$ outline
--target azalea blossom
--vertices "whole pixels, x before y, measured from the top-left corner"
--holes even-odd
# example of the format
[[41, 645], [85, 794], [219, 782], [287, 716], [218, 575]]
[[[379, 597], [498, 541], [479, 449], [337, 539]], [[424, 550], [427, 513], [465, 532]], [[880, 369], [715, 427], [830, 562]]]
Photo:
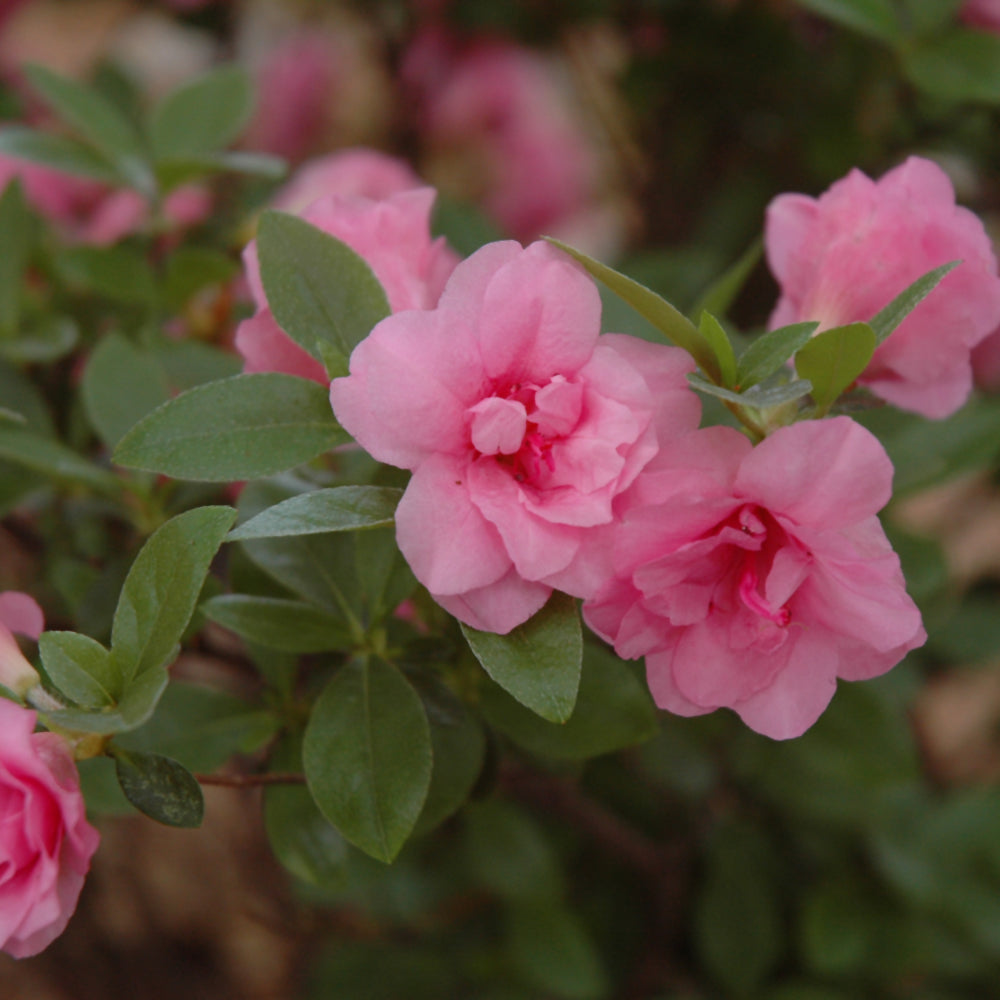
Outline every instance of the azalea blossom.
[[525, 243], [547, 233], [574, 243], [588, 236], [588, 251], [597, 253], [618, 241], [623, 222], [616, 208], [606, 201], [609, 166], [603, 159], [557, 61], [538, 51], [490, 37], [463, 44], [443, 30], [427, 29], [418, 34], [405, 55], [401, 74], [416, 106], [421, 132], [430, 150], [425, 172], [443, 187], [477, 203], [512, 236]]
[[667, 445], [637, 480], [612, 549], [614, 574], [584, 607], [585, 621], [626, 659], [645, 656], [649, 687], [659, 707], [689, 717], [724, 707], [734, 709], [751, 728], [774, 738], [796, 737], [812, 725], [830, 701], [838, 679], [859, 680], [881, 675], [926, 639], [919, 611], [906, 593], [900, 566], [876, 515], [891, 495], [892, 465], [880, 444], [870, 433], [846, 417], [784, 426], [755, 447], [743, 435], [728, 427], [706, 428]]
[[40, 681], [39, 675], [21, 651], [14, 637], [15, 633], [37, 641], [44, 627], [43, 611], [30, 595], [15, 591], [0, 592], [0, 684], [21, 697]]
[[[142, 229], [150, 220], [149, 205], [137, 191], [124, 188], [113, 188], [98, 181], [70, 174], [31, 162], [0, 154], [0, 190], [16, 178], [22, 183], [26, 200], [42, 216], [55, 226], [66, 240], [106, 247]], [[176, 189], [165, 198], [162, 211], [164, 219], [171, 227], [180, 229], [192, 226], [204, 220], [211, 210], [211, 197], [207, 189], [199, 185], [189, 184]]]
[[300, 213], [315, 201], [333, 194], [361, 196], [379, 201], [399, 192], [426, 186], [424, 182], [405, 161], [382, 152], [364, 147], [353, 147], [307, 161], [301, 165], [273, 199], [273, 208], [295, 214]]
[[0, 699], [0, 837], [0, 855], [4, 862], [0, 869], [0, 949], [19, 959], [39, 953], [61, 934], [73, 913], [99, 839], [98, 833], [87, 821], [76, 768], [66, 740], [54, 733], [34, 733], [36, 713], [7, 700]]
[[819, 320], [822, 329], [869, 319], [923, 274], [950, 261], [962, 261], [875, 351], [859, 382], [890, 403], [934, 419], [948, 416], [964, 404], [973, 386], [969, 352], [1000, 324], [1000, 279], [991, 242], [977, 216], [956, 204], [953, 186], [943, 171], [930, 161], [913, 156], [875, 182], [855, 169], [817, 199], [798, 194], [784, 194], [773, 200], [767, 210], [765, 241], [768, 262], [781, 288], [781, 297], [769, 321], [772, 328], [799, 321]]
[[971, 26], [995, 32], [1000, 32], [1000, 0], [965, 0], [959, 11], [959, 18]]
[[620, 335], [600, 335], [600, 297], [591, 279], [550, 245], [502, 242], [486, 245], [456, 268], [436, 309], [398, 313], [383, 320], [351, 354], [350, 375], [332, 382], [331, 399], [338, 420], [375, 459], [414, 471], [396, 514], [397, 541], [415, 574], [442, 606], [468, 625], [504, 634], [540, 610], [554, 587], [582, 597], [596, 588], [602, 551], [594, 530], [613, 521], [615, 501], [656, 453], [662, 439], [697, 427], [700, 406], [684, 377], [695, 367], [686, 352]]
[[[344, 242], [368, 262], [384, 289], [391, 309], [425, 309], [435, 305], [448, 277], [459, 259], [442, 238], [432, 239], [430, 232], [430, 215], [436, 192], [429, 187], [399, 192], [381, 200], [337, 194], [317, 200], [301, 213], [304, 220]], [[282, 331], [270, 311], [260, 276], [255, 240], [244, 251], [245, 270], [258, 311], [239, 325], [235, 345], [246, 361], [245, 372], [280, 371], [325, 383], [329, 382], [324, 367]]]

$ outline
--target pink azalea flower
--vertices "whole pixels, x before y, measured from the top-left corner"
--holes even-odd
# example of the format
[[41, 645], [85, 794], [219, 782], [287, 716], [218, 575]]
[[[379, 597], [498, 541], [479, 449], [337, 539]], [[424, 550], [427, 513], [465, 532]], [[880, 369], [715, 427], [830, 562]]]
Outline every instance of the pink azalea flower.
[[[366, 260], [383, 286], [392, 310], [433, 308], [458, 259], [442, 238], [431, 239], [429, 225], [435, 192], [428, 187], [398, 193], [380, 201], [358, 197], [332, 195], [315, 202], [301, 214], [306, 221], [341, 240]], [[280, 371], [324, 383], [328, 382], [324, 367], [283, 332], [269, 310], [259, 272], [255, 242], [250, 242], [244, 254], [245, 269], [258, 312], [240, 324], [236, 334], [236, 347], [246, 360], [245, 372]]]
[[0, 683], [16, 694], [22, 696], [39, 682], [39, 675], [21, 651], [13, 635], [20, 634], [36, 641], [44, 628], [44, 618], [41, 608], [29, 595], [14, 591], [0, 592]]
[[355, 147], [313, 159], [302, 164], [273, 200], [273, 206], [279, 210], [297, 214], [319, 199], [333, 194], [361, 196], [379, 201], [399, 192], [426, 186], [406, 162], [381, 152], [363, 147]]
[[37, 954], [63, 932], [73, 912], [100, 837], [87, 821], [76, 768], [65, 739], [53, 733], [34, 733], [36, 713], [0, 698], [0, 859], [0, 949], [19, 959]]
[[464, 195], [477, 198], [489, 214], [515, 238], [526, 242], [543, 234], [565, 235], [566, 231], [584, 228], [580, 218], [589, 215], [596, 199], [600, 172], [597, 153], [551, 62], [536, 51], [496, 40], [482, 40], [461, 50], [441, 32], [427, 31], [416, 40], [403, 66], [404, 82], [418, 97], [422, 134], [441, 158], [443, 176], [458, 175], [466, 181]]
[[596, 586], [595, 567], [603, 554], [586, 543], [613, 519], [615, 501], [657, 451], [661, 439], [695, 428], [701, 407], [684, 379], [694, 364], [685, 352], [619, 335], [600, 335], [600, 300], [594, 283], [565, 257], [543, 242], [524, 248], [512, 241], [485, 245], [456, 268], [435, 310], [400, 312], [382, 321], [352, 353], [350, 375], [332, 382], [330, 398], [339, 421], [375, 459], [414, 471], [396, 514], [397, 542], [417, 577], [447, 611], [476, 628], [505, 634], [540, 609], [555, 587], [582, 597]]
[[307, 155], [328, 128], [331, 108], [340, 85], [344, 67], [338, 65], [335, 48], [328, 37], [314, 31], [302, 30], [288, 35], [270, 48], [256, 73], [258, 104], [255, 116], [243, 140], [248, 147], [295, 160]]
[[819, 717], [834, 693], [837, 678], [860, 680], [883, 674], [926, 638], [918, 610], [906, 593], [900, 565], [875, 515], [891, 496], [892, 465], [873, 435], [845, 417], [782, 427], [755, 447], [731, 427], [705, 428], [667, 446], [639, 478], [613, 547], [615, 574], [584, 607], [585, 620], [625, 658], [646, 657], [648, 683], [658, 706], [681, 715], [698, 715], [728, 706], [757, 732], [779, 739], [800, 735]]
[[858, 381], [889, 402], [931, 418], [946, 417], [963, 405], [971, 390], [970, 351], [1000, 324], [1000, 279], [992, 246], [978, 217], [955, 204], [953, 187], [944, 172], [933, 162], [913, 156], [875, 182], [856, 169], [817, 199], [788, 193], [773, 200], [767, 211], [765, 238], [768, 262], [781, 288], [781, 297], [770, 319], [771, 328], [801, 320], [818, 320], [823, 328], [869, 319], [925, 272], [954, 259], [962, 261], [876, 351], [869, 366]]
[[[42, 216], [58, 228], [65, 239], [96, 245], [109, 245], [142, 228], [149, 220], [149, 208], [142, 196], [130, 189], [113, 189], [100, 182], [69, 174], [16, 158], [0, 155], [0, 190], [16, 177], [22, 181], [27, 202]], [[197, 185], [187, 185], [172, 192], [165, 200], [163, 208], [165, 219], [178, 229], [202, 222], [211, 210], [211, 198], [206, 189]]]
[[959, 12], [960, 19], [969, 25], [995, 32], [1000, 32], [1000, 0], [966, 0]]

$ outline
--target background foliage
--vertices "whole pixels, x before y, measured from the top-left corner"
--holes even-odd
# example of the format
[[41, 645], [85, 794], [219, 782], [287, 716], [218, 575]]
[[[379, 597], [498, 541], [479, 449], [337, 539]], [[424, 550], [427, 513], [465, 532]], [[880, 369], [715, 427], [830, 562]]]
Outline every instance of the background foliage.
[[[825, 716], [800, 740], [774, 744], [725, 713], [690, 720], [656, 713], [637, 664], [619, 662], [554, 601], [523, 645], [539, 669], [527, 676], [488, 635], [461, 630], [418, 589], [393, 545], [390, 523], [402, 480], [344, 444], [321, 387], [285, 375], [241, 375], [231, 331], [249, 308], [238, 286], [239, 253], [290, 162], [362, 141], [406, 157], [443, 189], [437, 227], [464, 253], [502, 231], [476, 189], [423, 128], [402, 68], [408, 45], [429, 19], [463, 39], [497, 35], [553, 59], [601, 158], [603, 215], [591, 251], [696, 317], [703, 304], [748, 337], [763, 327], [776, 292], [753, 250], [767, 202], [780, 191], [820, 192], [855, 165], [875, 176], [915, 151], [946, 164], [965, 202], [994, 226], [1000, 209], [1000, 37], [960, 21], [956, 0], [634, 0], [628, 3], [236, 3], [112, 5], [119, 28], [144, 18], [207, 52], [203, 74], [157, 91], [154, 61], [105, 36], [78, 58], [24, 43], [70, 15], [88, 3], [29, 3], [0, 29], [6, 80], [0, 150], [138, 193], [151, 210], [145, 225], [106, 246], [77, 242], [33, 207], [16, 181], [0, 197], [0, 588], [29, 590], [47, 609], [40, 665], [75, 705], [53, 721], [115, 735], [112, 754], [82, 763], [88, 802], [106, 839], [76, 920], [44, 956], [0, 971], [6, 995], [107, 996], [127, 969], [129, 995], [478, 1000], [972, 998], [993, 995], [1000, 967], [1000, 641], [997, 470], [1000, 459], [1000, 402], [984, 390], [954, 417], [934, 424], [885, 407], [862, 415], [893, 457], [897, 497], [884, 519], [931, 634], [927, 645], [878, 682], [842, 686]], [[365, 53], [324, 90], [325, 124], [293, 149], [255, 142], [265, 104], [253, 32], [274, 41], [293, 23]], [[386, 305], [361, 277], [351, 314], [290, 282], [336, 253], [280, 215], [259, 219], [264, 283], [286, 330], [330, 330], [316, 354], [333, 374]], [[166, 198], [190, 180], [208, 184], [213, 211], [182, 235], [166, 222]], [[654, 337], [647, 322], [609, 295], [604, 327]], [[205, 805], [205, 831], [161, 831], [134, 809], [178, 827], [198, 825]], [[17, 50], [55, 66], [22, 68]], [[223, 858], [191, 842], [210, 833]]]

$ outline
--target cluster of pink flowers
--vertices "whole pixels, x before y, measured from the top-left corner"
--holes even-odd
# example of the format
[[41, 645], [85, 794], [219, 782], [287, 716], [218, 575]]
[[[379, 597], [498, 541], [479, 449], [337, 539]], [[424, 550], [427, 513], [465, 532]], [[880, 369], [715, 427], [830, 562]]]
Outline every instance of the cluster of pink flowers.
[[[796, 736], [812, 725], [832, 697], [837, 681], [881, 675], [925, 639], [919, 611], [906, 593], [899, 562], [876, 516], [891, 496], [892, 464], [877, 439], [845, 416], [780, 427], [756, 445], [731, 427], [698, 428], [701, 405], [685, 379], [695, 362], [682, 350], [600, 331], [600, 302], [594, 283], [577, 265], [547, 244], [493, 243], [458, 264], [425, 229], [431, 192], [418, 189], [374, 199], [345, 194], [315, 202], [304, 214], [357, 249], [385, 284], [393, 310], [352, 353], [349, 376], [333, 380], [330, 399], [338, 420], [375, 459], [413, 471], [397, 513], [397, 541], [417, 577], [444, 608], [471, 627], [505, 634], [533, 616], [555, 588], [583, 599], [584, 619], [624, 657], [645, 657], [651, 690], [659, 706], [685, 716], [730, 707], [752, 728], [778, 739]], [[957, 206], [947, 177], [931, 162], [914, 158], [876, 182], [856, 170], [818, 199], [784, 194], [768, 210], [766, 250], [782, 291], [772, 324], [815, 318], [826, 327], [870, 318], [920, 275], [952, 259], [963, 261], [877, 351], [859, 382], [893, 403], [938, 418], [959, 407], [971, 389], [970, 352], [1000, 321], [1000, 279], [990, 244], [977, 217]], [[371, 225], [406, 204], [412, 212], [406, 238], [387, 244]], [[280, 351], [246, 351], [246, 334], [239, 339], [254, 370], [281, 367]], [[402, 279], [422, 294], [401, 296]]]
[[[139, 192], [124, 188], [115, 189], [106, 184], [0, 154], [0, 191], [16, 178], [22, 183], [27, 201], [38, 213], [50, 222], [70, 241], [102, 246], [112, 244], [142, 228], [149, 220], [149, 207]], [[176, 189], [164, 200], [163, 217], [173, 227], [179, 229], [197, 224], [205, 219], [211, 210], [211, 196], [202, 185], [190, 184]]]
[[[56, 733], [35, 732], [36, 713], [0, 696], [0, 912], [0, 949], [17, 958], [38, 954], [62, 933], [73, 913], [100, 836], [87, 820], [76, 767], [67, 742]], [[38, 682], [38, 675], [17, 647], [12, 632], [37, 639], [44, 625], [41, 608], [27, 595], [15, 592], [0, 593], [0, 683], [18, 694]]]
[[[596, 147], [561, 83], [555, 66], [540, 53], [490, 36], [461, 43], [442, 28], [427, 28], [410, 44], [402, 69], [402, 81], [412, 97], [421, 133], [431, 150], [431, 170], [458, 182], [456, 186], [478, 202], [512, 237], [525, 242], [544, 234], [575, 238], [581, 234], [591, 238], [590, 216], [597, 214], [602, 170]], [[612, 228], [609, 219], [603, 219], [605, 229]]]

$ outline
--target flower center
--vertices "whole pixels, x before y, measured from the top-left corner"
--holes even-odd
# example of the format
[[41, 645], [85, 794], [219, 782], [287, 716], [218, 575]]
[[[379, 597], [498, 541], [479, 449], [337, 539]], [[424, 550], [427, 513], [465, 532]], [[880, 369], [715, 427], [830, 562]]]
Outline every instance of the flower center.
[[[775, 571], [775, 559], [779, 546], [774, 534], [784, 534], [776, 524], [770, 531], [762, 515], [748, 506], [740, 510], [737, 518], [739, 530], [747, 537], [737, 588], [738, 595], [745, 607], [759, 617], [782, 628], [788, 625], [791, 619], [791, 614], [784, 602], [779, 602], [766, 596], [771, 574]], [[786, 596], [790, 598], [795, 586]]]
[[498, 462], [507, 467], [518, 482], [536, 482], [555, 469], [555, 459], [552, 452], [554, 444], [572, 432], [579, 422], [583, 407], [583, 386], [558, 375], [542, 386], [531, 384], [514, 384], [481, 400], [469, 409], [471, 444], [483, 456], [495, 456]]

